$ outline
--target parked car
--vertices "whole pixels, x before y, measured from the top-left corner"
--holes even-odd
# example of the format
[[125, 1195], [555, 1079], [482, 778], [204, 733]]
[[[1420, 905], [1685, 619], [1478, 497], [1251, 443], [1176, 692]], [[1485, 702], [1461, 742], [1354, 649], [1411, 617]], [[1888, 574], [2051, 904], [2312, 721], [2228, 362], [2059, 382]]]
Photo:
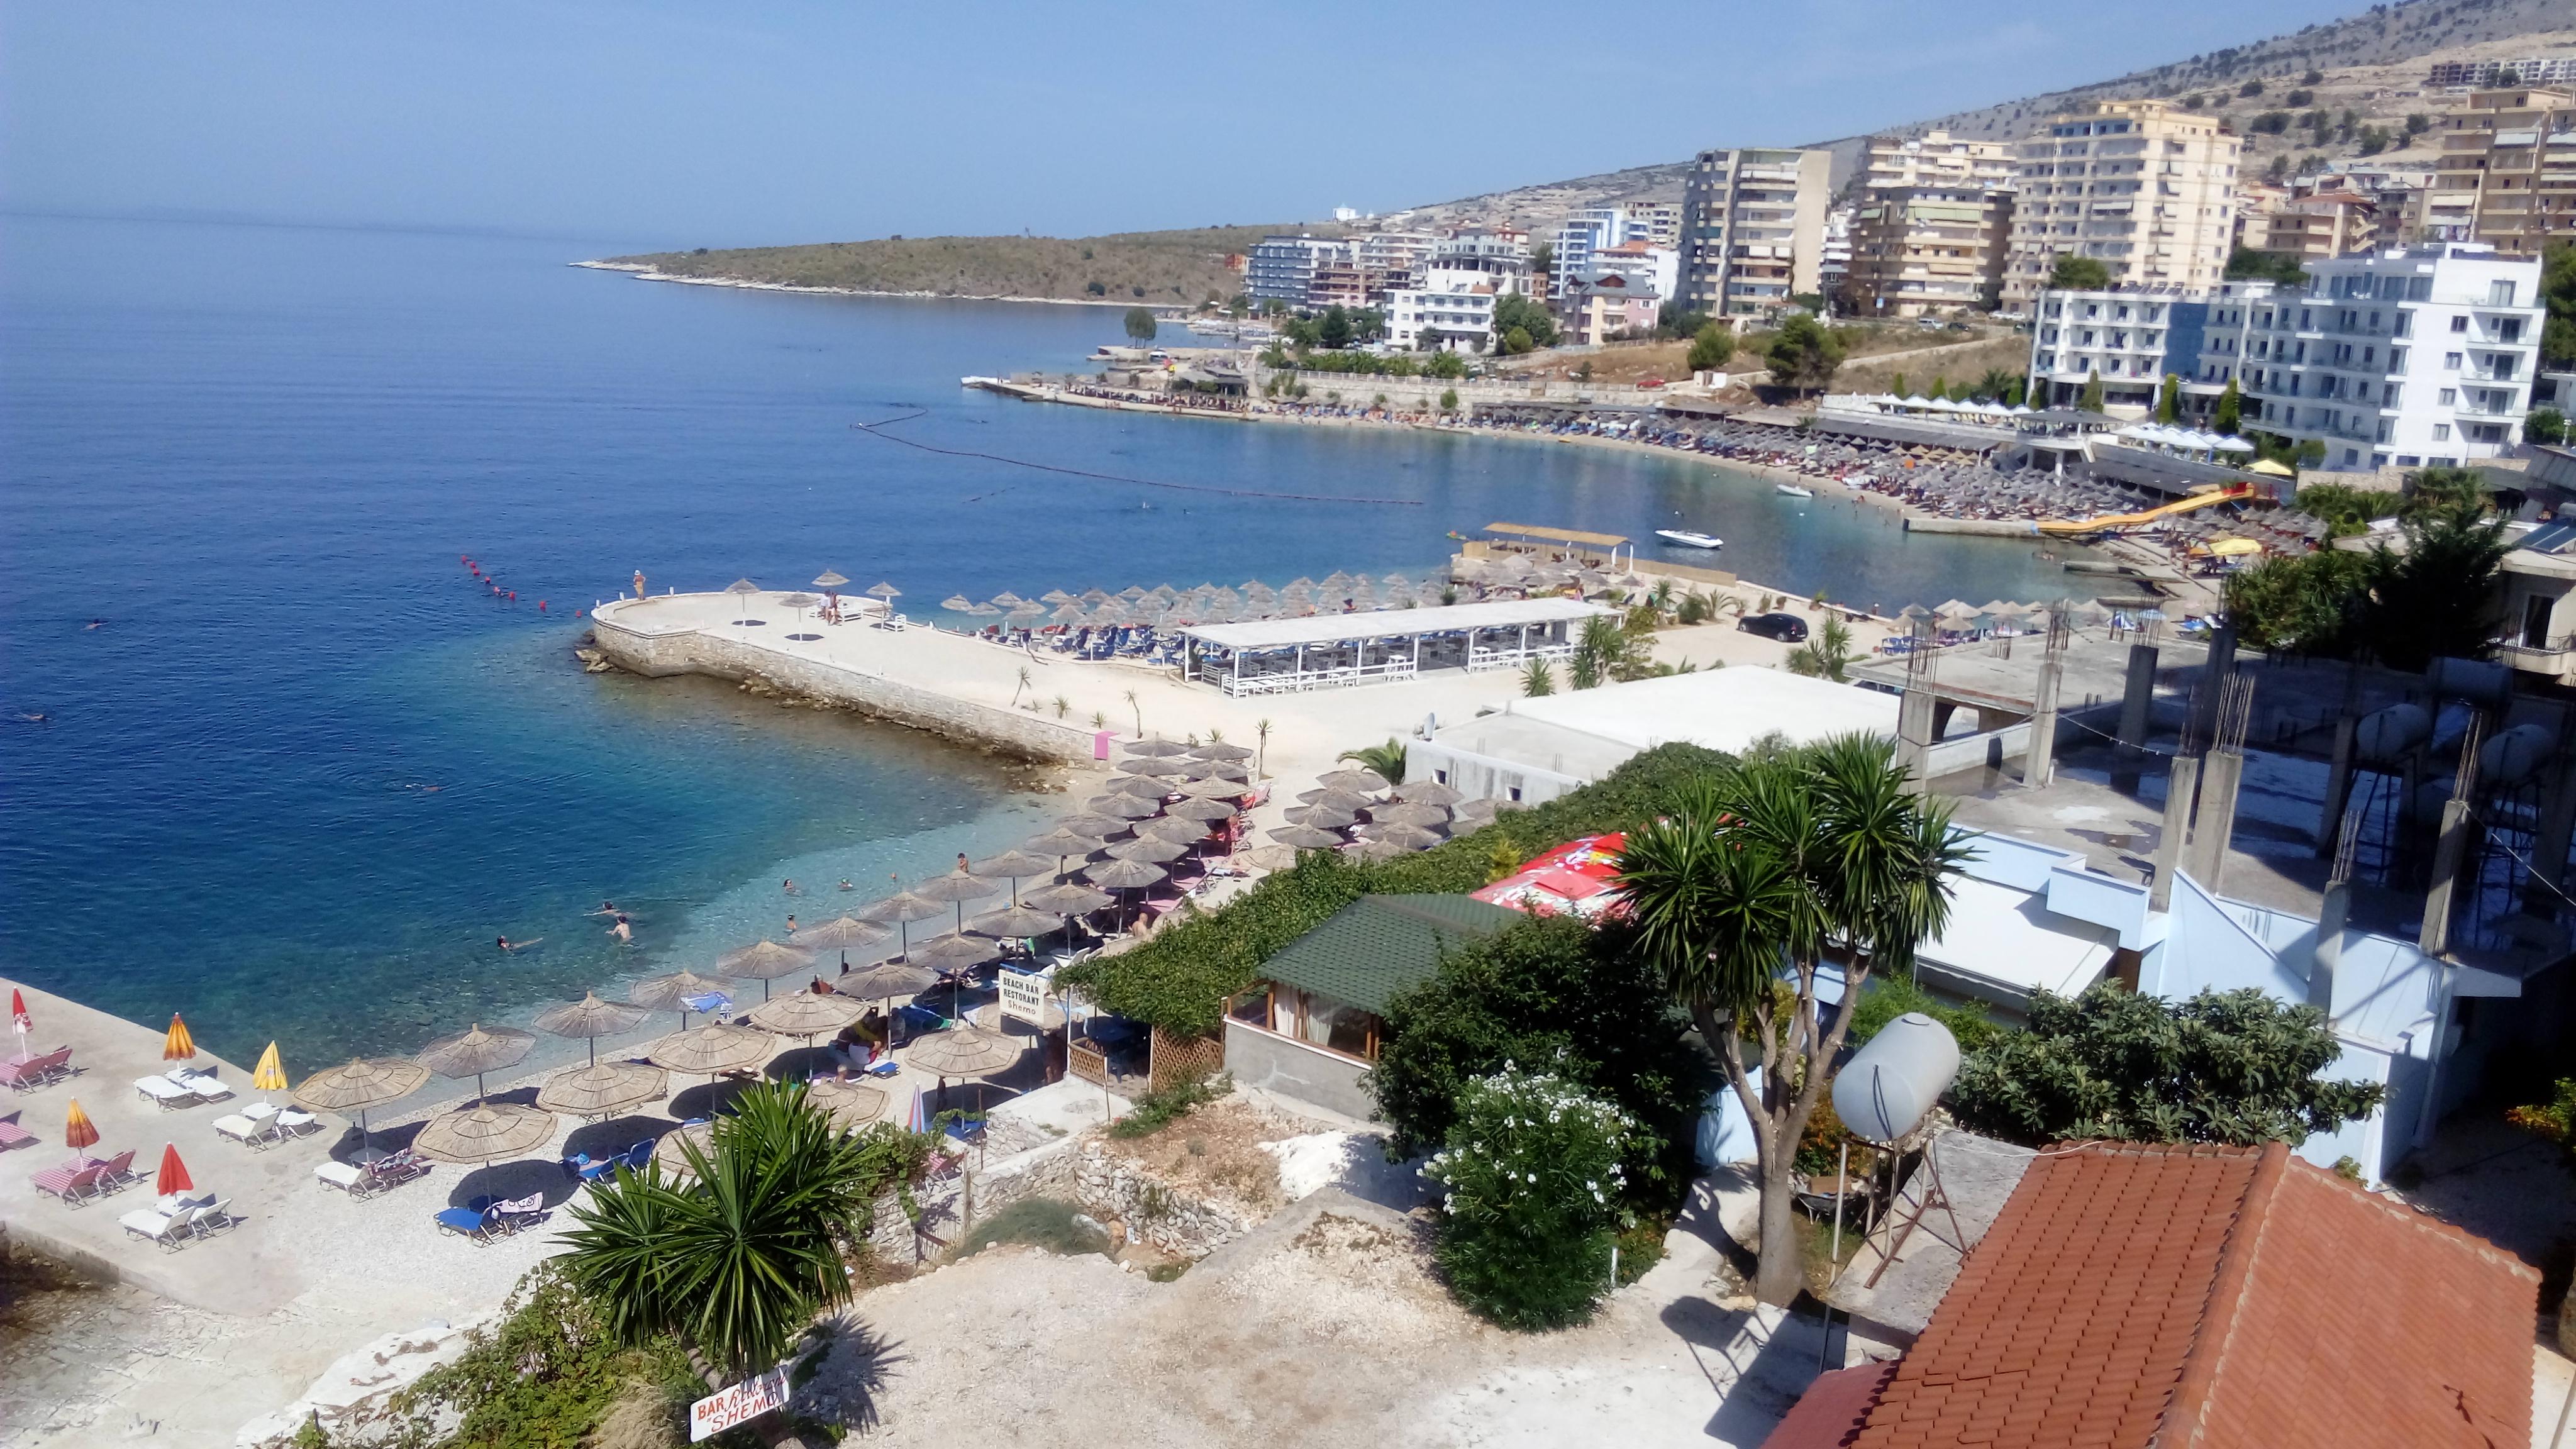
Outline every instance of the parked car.
[[1789, 644], [1802, 643], [1808, 638], [1807, 622], [1792, 613], [1773, 612], [1741, 618], [1738, 623], [1738, 630]]

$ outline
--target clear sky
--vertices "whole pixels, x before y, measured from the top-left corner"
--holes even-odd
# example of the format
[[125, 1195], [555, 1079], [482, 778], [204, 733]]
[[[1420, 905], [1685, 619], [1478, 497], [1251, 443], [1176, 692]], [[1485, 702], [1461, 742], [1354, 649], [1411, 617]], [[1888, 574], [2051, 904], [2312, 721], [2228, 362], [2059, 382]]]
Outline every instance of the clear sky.
[[507, 3], [374, 4], [36, 3], [0, 2], [0, 205], [17, 210], [210, 214], [288, 221], [493, 228], [658, 245], [734, 245], [1024, 229], [1059, 234], [1322, 217], [1338, 204], [1376, 211], [1686, 156], [1704, 145], [1813, 142], [2118, 74], [2358, 11], [2356, 0], [2162, 0], [2148, 8], [1990, 0], [1817, 0], [1590, 7], [1518, 3], [1008, 4], [939, 0], [904, 5]]

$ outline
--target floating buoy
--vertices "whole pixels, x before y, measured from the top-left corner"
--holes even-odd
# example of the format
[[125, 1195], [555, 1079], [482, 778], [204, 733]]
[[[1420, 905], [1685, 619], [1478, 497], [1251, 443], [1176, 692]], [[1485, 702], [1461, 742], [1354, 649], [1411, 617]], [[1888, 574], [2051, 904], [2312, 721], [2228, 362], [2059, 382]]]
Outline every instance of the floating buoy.
[[537, 602], [537, 606], [541, 612], [547, 610], [547, 600], [541, 599]]
[[517, 597], [515, 591], [507, 591], [507, 598], [511, 601], [515, 602]]

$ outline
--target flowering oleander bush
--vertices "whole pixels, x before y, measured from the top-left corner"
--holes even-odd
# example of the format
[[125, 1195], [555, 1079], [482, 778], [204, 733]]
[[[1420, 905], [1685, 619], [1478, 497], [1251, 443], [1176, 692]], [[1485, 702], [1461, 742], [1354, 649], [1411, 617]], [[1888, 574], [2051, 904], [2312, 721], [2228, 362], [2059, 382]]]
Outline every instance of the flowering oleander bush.
[[1474, 1311], [1508, 1328], [1554, 1328], [1585, 1321], [1608, 1285], [1615, 1232], [1629, 1221], [1621, 1199], [1626, 1184], [1620, 1162], [1635, 1125], [1626, 1113], [1554, 1074], [1526, 1073], [1507, 1062], [1501, 1072], [1474, 1079], [1460, 1094], [1448, 1144], [1422, 1170], [1445, 1189], [1436, 1256], [1458, 1298]]

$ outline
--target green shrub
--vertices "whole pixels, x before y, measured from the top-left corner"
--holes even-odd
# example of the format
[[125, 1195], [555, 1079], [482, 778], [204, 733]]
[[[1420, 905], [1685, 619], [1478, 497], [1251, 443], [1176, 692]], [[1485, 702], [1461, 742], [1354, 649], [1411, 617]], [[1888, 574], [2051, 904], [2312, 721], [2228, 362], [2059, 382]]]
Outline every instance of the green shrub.
[[2547, 1102], [2515, 1107], [2507, 1112], [2507, 1119], [2515, 1125], [2568, 1148], [2571, 1154], [2576, 1154], [2576, 1079], [2563, 1079], [2555, 1083], [2553, 1098]]
[[2135, 994], [2107, 980], [2071, 999], [2040, 990], [2033, 999], [2028, 1030], [2003, 1032], [1964, 1059], [1951, 1096], [1959, 1118], [1974, 1128], [2028, 1143], [2098, 1138], [2155, 1142], [2214, 1142], [2251, 1146], [2276, 1139], [2294, 1145], [2375, 1110], [2386, 1092], [2382, 1085], [2317, 1079], [2341, 1050], [2319, 1009], [2276, 1000], [2257, 989], [2202, 993], [2182, 1002]]
[[1007, 1205], [991, 1217], [977, 1224], [956, 1256], [967, 1257], [987, 1247], [1008, 1243], [1033, 1245], [1058, 1256], [1109, 1255], [1112, 1246], [1109, 1235], [1097, 1226], [1076, 1220], [1082, 1214], [1078, 1204], [1044, 1196], [1027, 1198]]
[[1515, 1061], [1541, 1064], [1620, 1107], [1634, 1124], [1623, 1163], [1627, 1180], [1650, 1208], [1673, 1202], [1692, 1175], [1690, 1154], [1698, 1111], [1709, 1085], [1702, 1057], [1686, 1040], [1689, 1023], [1639, 954], [1618, 949], [1614, 938], [1574, 919], [1533, 918], [1444, 954], [1435, 977], [1396, 996], [1387, 1013], [1387, 1042], [1368, 1080], [1382, 1118], [1393, 1127], [1388, 1151], [1400, 1159], [1449, 1140], [1468, 1086]]
[[[665, 1387], [676, 1401], [705, 1392], [675, 1341], [659, 1338], [643, 1350], [620, 1348], [595, 1307], [552, 1267], [540, 1264], [513, 1290], [497, 1323], [468, 1334], [466, 1351], [451, 1363], [434, 1368], [390, 1400], [391, 1442], [406, 1449], [529, 1449], [582, 1443], [614, 1401], [637, 1382]], [[453, 1427], [439, 1431], [452, 1415]]]
[[1115, 1121], [1109, 1129], [1111, 1137], [1133, 1139], [1151, 1135], [1199, 1107], [1220, 1099], [1231, 1089], [1231, 1081], [1221, 1073], [1213, 1076], [1177, 1082], [1166, 1088], [1149, 1091], [1137, 1099], [1128, 1113]]
[[1449, 1146], [1430, 1160], [1423, 1174], [1444, 1186], [1436, 1256], [1454, 1294], [1470, 1309], [1507, 1328], [1553, 1329], [1585, 1321], [1607, 1286], [1616, 1231], [1633, 1219], [1619, 1204], [1624, 1191], [1620, 1161], [1633, 1125], [1622, 1112], [1555, 1075], [1523, 1073], [1507, 1064], [1503, 1071], [1474, 1081], [1461, 1095]]
[[1383, 862], [1356, 862], [1332, 852], [1303, 852], [1294, 868], [1267, 876], [1250, 891], [1216, 911], [1188, 916], [1136, 949], [1113, 957], [1097, 958], [1059, 972], [1059, 982], [1087, 990], [1105, 1010], [1160, 1027], [1174, 1036], [1205, 1038], [1219, 1030], [1225, 999], [1250, 987], [1261, 962], [1366, 893], [1464, 893], [1488, 884], [1486, 869], [1499, 844], [1514, 848], [1523, 859], [1582, 835], [1631, 829], [1662, 814], [1684, 785], [1724, 766], [1726, 757], [1693, 745], [1668, 744], [1636, 756], [1603, 779], [1533, 807], [1503, 812], [1493, 824], [1418, 853]]
[[1963, 1057], [1990, 1044], [2005, 1029], [1996, 1025], [1982, 1010], [1972, 1005], [1952, 1006], [1939, 1001], [1909, 977], [1875, 974], [1869, 978], [1860, 1001], [1855, 1007], [1852, 1025], [1847, 1035], [1847, 1043], [1856, 1050], [1896, 1017], [1910, 1012], [1927, 1015], [1947, 1028], [1959, 1045]]

